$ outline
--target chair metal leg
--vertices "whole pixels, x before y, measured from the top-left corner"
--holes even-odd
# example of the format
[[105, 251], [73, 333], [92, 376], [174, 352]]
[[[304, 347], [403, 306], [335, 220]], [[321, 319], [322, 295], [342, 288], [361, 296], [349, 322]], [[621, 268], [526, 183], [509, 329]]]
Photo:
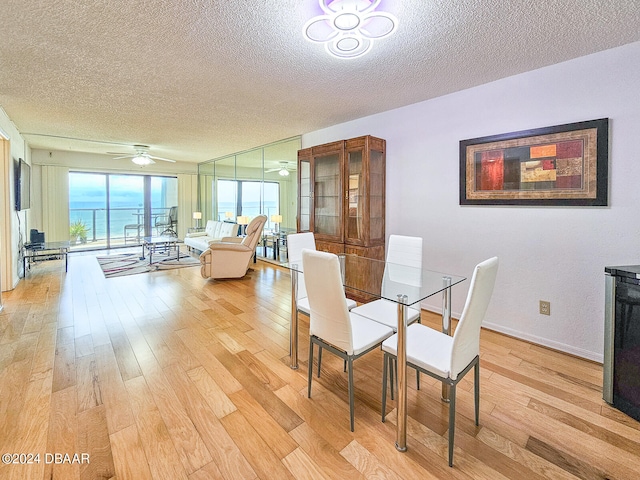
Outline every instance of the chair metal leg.
[[313, 368], [313, 349], [314, 349], [312, 340], [310, 340], [309, 353], [308, 375], [308, 398], [311, 398], [312, 372]]
[[319, 379], [320, 377], [321, 368], [322, 352], [323, 350], [321, 345], [319, 345], [318, 361], [317, 376]]
[[350, 421], [351, 431], [354, 432], [354, 397], [353, 374], [353, 360], [350, 356], [348, 359], [348, 386], [349, 394], [350, 416]]
[[394, 386], [395, 382], [394, 377], [394, 366], [396, 359], [397, 358], [389, 355], [389, 359], [388, 361], [390, 374], [389, 372], [390, 380], [390, 392], [391, 400], [394, 400]]
[[475, 411], [475, 423], [477, 427], [479, 424], [479, 400], [480, 402], [479, 393], [479, 384], [480, 380], [479, 367], [479, 358], [474, 367], [474, 389]]
[[[417, 390], [420, 390], [420, 371], [416, 369], [416, 380]], [[419, 313], [418, 320], [417, 318], [416, 322], [421, 324], [421, 317]]]
[[383, 359], [383, 365], [382, 388], [382, 409], [381, 414], [383, 424], [386, 418], [386, 402], [387, 386], [388, 358], [389, 356], [385, 351]]
[[456, 388], [456, 384], [454, 383], [450, 385], [450, 389], [449, 416], [449, 450], [448, 454], [449, 460], [449, 466], [452, 467], [453, 465], [454, 438], [455, 430], [455, 410]]

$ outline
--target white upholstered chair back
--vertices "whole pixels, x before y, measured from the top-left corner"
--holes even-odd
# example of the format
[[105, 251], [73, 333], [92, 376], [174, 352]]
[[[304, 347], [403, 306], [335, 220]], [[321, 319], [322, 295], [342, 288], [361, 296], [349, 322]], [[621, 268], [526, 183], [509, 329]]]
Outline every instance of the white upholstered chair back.
[[454, 381], [457, 376], [479, 353], [480, 328], [493, 292], [498, 268], [498, 257], [493, 257], [478, 264], [474, 270], [464, 308], [453, 337], [453, 341], [451, 359], [450, 376]]
[[[289, 234], [287, 237], [287, 253], [289, 264], [298, 264], [299, 267], [302, 267], [302, 249], [316, 250], [315, 240], [313, 232], [305, 232], [301, 233]], [[304, 275], [298, 275], [298, 293], [297, 298], [299, 299], [307, 297], [306, 284], [305, 286]]]
[[267, 219], [266, 215], [259, 215], [253, 218], [246, 228], [246, 235], [243, 239], [241, 243], [245, 245], [254, 250], [259, 242], [262, 231]]
[[[384, 278], [381, 289], [383, 297], [390, 298], [398, 294], [408, 294], [407, 288], [413, 288], [417, 290], [422, 286], [422, 259], [423, 239], [420, 237], [416, 237], [396, 235], [390, 235], [389, 239]], [[396, 285], [402, 285], [398, 291], [393, 287]]]
[[302, 250], [302, 260], [308, 300], [310, 305], [310, 335], [314, 335], [351, 355], [353, 354], [353, 342], [350, 318], [342, 283], [341, 271], [338, 258], [335, 254], [306, 249]]

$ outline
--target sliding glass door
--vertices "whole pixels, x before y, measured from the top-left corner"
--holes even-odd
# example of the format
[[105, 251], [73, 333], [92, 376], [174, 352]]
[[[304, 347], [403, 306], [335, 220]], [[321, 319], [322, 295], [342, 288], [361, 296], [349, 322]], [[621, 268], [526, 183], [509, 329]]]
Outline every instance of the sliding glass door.
[[159, 234], [157, 224], [167, 221], [169, 209], [178, 205], [177, 178], [171, 177], [140, 175], [69, 172], [69, 192], [70, 206], [69, 217], [71, 229], [70, 235], [73, 246], [100, 248], [139, 244], [142, 237]]
[[135, 175], [122, 175], [108, 174], [108, 209], [107, 213], [109, 221], [108, 238], [108, 246], [114, 246], [120, 244], [139, 244], [141, 235], [143, 237], [145, 195], [144, 194], [144, 177]]

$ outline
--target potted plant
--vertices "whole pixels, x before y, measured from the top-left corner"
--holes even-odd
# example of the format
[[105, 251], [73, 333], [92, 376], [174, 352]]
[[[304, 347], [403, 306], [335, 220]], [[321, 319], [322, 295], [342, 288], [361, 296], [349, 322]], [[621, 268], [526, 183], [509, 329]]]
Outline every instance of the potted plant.
[[88, 232], [88, 228], [86, 224], [82, 220], [78, 219], [70, 225], [70, 240], [72, 244], [78, 243], [78, 239], [82, 243], [86, 243]]

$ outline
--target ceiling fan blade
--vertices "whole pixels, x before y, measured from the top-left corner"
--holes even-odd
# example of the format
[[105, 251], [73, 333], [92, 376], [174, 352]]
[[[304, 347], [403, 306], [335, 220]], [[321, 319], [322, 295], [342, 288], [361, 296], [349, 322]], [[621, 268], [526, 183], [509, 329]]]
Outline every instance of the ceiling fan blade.
[[121, 156], [112, 158], [112, 160], [117, 160], [122, 159], [133, 158], [134, 156], [135, 155], [127, 154], [129, 155], [119, 154], [123, 156]]
[[150, 158], [159, 160], [164, 161], [175, 163], [177, 162], [174, 160], [161, 157], [153, 156], [154, 155], [149, 155]]
[[274, 169], [266, 170], [265, 173], [270, 173], [277, 172], [281, 170], [281, 168], [276, 168]]

